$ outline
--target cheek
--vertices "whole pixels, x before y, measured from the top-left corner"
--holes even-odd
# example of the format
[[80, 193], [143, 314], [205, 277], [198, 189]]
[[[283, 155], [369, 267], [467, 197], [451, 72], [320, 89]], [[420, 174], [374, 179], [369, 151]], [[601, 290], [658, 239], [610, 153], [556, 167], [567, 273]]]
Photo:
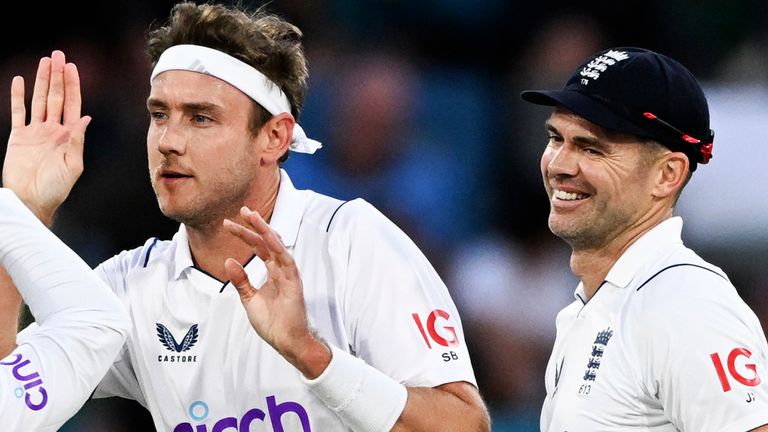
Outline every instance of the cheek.
[[159, 136], [159, 129], [151, 123], [148, 128], [146, 140], [147, 148], [149, 152], [157, 148], [157, 143]]
[[548, 167], [552, 159], [553, 152], [548, 146], [542, 154], [540, 161], [540, 168], [542, 175], [545, 179], [548, 171]]

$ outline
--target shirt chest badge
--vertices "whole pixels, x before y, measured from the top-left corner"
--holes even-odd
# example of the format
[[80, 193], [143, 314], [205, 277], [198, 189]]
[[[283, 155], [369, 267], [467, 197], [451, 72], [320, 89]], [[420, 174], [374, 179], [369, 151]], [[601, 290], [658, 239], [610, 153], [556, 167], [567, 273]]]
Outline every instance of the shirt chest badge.
[[160, 343], [164, 348], [172, 353], [164, 352], [158, 355], [158, 362], [183, 363], [193, 363], [197, 362], [197, 355], [181, 354], [190, 350], [197, 343], [199, 335], [198, 324], [192, 325], [187, 331], [183, 338], [178, 342], [171, 331], [164, 325], [160, 323], [156, 323], [156, 329], [158, 338]]
[[587, 363], [585, 372], [582, 379], [582, 384], [579, 389], [579, 395], [586, 395], [590, 393], [592, 389], [592, 385], [596, 380], [605, 350], [613, 334], [613, 330], [609, 327], [598, 332], [592, 347]]

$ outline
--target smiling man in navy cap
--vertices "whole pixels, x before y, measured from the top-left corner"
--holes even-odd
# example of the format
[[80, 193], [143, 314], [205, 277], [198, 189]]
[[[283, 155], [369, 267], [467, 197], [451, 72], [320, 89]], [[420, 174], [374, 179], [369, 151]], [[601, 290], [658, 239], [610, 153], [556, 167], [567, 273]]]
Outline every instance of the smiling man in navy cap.
[[543, 180], [550, 202], [549, 228], [572, 247], [571, 268], [581, 281], [575, 292], [575, 301], [557, 316], [557, 338], [546, 372], [547, 395], [541, 417], [541, 431], [768, 431], [768, 347], [759, 320], [739, 296], [723, 270], [703, 260], [681, 242], [682, 219], [673, 215], [676, 201], [698, 164], [707, 164], [712, 157], [714, 132], [710, 130], [707, 100], [695, 77], [677, 61], [649, 50], [628, 47], [608, 49], [589, 58], [574, 73], [561, 91], [523, 91], [522, 98], [531, 103], [555, 107], [545, 125], [549, 138], [541, 160]]

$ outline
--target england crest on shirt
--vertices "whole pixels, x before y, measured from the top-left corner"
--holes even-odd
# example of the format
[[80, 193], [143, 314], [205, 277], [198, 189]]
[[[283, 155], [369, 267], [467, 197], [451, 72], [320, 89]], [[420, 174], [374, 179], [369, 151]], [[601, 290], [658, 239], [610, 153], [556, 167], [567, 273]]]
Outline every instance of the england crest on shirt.
[[596, 381], [605, 350], [613, 334], [613, 330], [610, 327], [598, 332], [592, 347], [587, 363], [585, 372], [583, 376], [583, 382], [579, 389], [579, 395], [587, 395], [591, 392], [592, 384]]

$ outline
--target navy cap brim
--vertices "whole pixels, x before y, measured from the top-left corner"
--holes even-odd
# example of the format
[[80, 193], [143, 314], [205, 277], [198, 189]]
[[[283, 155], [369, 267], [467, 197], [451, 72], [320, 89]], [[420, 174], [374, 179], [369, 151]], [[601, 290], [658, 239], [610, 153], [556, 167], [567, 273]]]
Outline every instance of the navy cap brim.
[[653, 133], [635, 124], [616, 112], [604, 103], [591, 96], [575, 90], [566, 89], [553, 91], [535, 90], [523, 91], [520, 96], [523, 100], [535, 104], [549, 106], [561, 106], [583, 118], [606, 129], [618, 132], [632, 134], [644, 137], [653, 138]]

